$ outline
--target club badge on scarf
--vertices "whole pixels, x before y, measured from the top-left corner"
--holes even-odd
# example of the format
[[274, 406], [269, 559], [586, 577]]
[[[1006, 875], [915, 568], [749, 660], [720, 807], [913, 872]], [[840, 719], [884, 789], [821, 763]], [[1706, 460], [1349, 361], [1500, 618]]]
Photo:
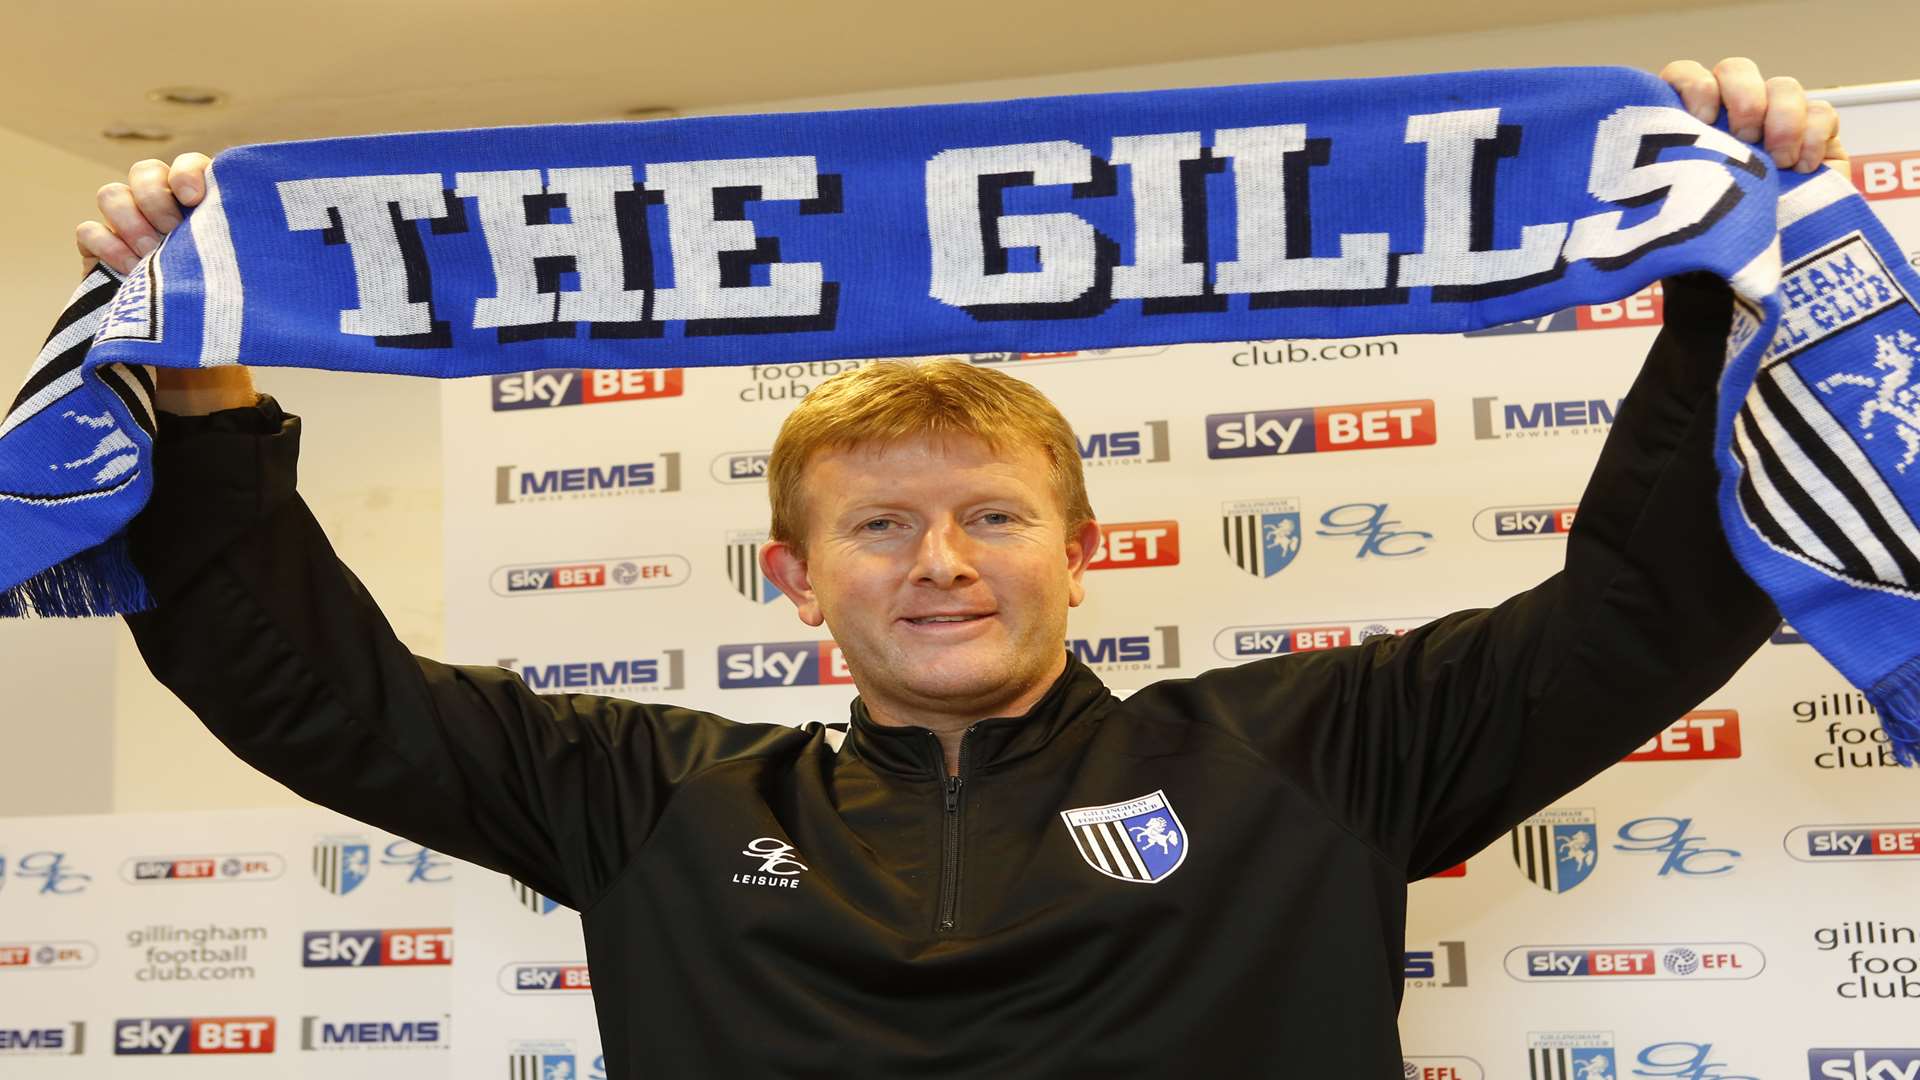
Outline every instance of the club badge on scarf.
[[1843, 176], [1778, 174], [1764, 154], [1685, 113], [1668, 87], [1644, 73], [1612, 69], [1542, 69], [1020, 100], [987, 104], [422, 133], [234, 148], [215, 160], [205, 201], [124, 284], [102, 269], [83, 282], [0, 426], [0, 615], [113, 613], [151, 604], [119, 538], [150, 492], [151, 366], [284, 365], [446, 377], [552, 368], [676, 367], [965, 352], [1058, 351], [1183, 342], [1466, 331], [1617, 298], [1675, 272], [1713, 271], [1732, 283], [1737, 305], [1718, 411], [1721, 518], [1734, 553], [1800, 632], [1873, 700], [1904, 762], [1920, 748], [1920, 408], [1920, 280]]

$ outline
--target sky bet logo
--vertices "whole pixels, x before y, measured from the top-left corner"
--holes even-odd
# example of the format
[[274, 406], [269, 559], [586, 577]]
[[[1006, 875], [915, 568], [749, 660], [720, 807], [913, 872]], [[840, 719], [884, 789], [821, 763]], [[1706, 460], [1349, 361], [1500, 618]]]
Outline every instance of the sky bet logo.
[[1086, 569], [1095, 570], [1171, 566], [1180, 563], [1179, 525], [1173, 520], [1106, 523], [1101, 524], [1101, 541]]
[[591, 991], [592, 985], [588, 964], [577, 962], [562, 963], [512, 963], [502, 968], [498, 982], [503, 992], [519, 995], [525, 994], [542, 995], [586, 993]]
[[718, 650], [720, 689], [803, 686], [852, 683], [851, 676], [840, 648], [831, 641], [721, 645]]
[[1739, 715], [1736, 710], [1698, 710], [1686, 714], [1623, 759], [1632, 762], [1741, 758], [1741, 741]]
[[1179, 630], [1177, 626], [1154, 627], [1152, 633], [1109, 637], [1068, 639], [1067, 645], [1070, 652], [1089, 667], [1101, 671], [1132, 671], [1176, 668], [1180, 666]]
[[1432, 400], [1403, 401], [1250, 412], [1213, 414], [1205, 418], [1209, 459], [1257, 457], [1331, 451], [1358, 450], [1432, 444], [1436, 442], [1435, 408]]
[[1076, 437], [1082, 462], [1089, 467], [1168, 462], [1168, 421], [1152, 419], [1133, 429], [1092, 433]]
[[1494, 507], [1478, 511], [1473, 522], [1474, 531], [1481, 539], [1494, 542], [1546, 539], [1563, 539], [1571, 531], [1578, 506], [1548, 504], [1546, 505]]
[[1555, 981], [1588, 980], [1634, 982], [1655, 980], [1684, 981], [1742, 980], [1754, 978], [1764, 970], [1767, 961], [1757, 946], [1745, 942], [1524, 946], [1509, 951], [1505, 959], [1506, 972], [1519, 981]]
[[1920, 1080], [1920, 1048], [1889, 1049], [1818, 1048], [1808, 1050], [1809, 1080]]
[[1784, 843], [1787, 853], [1798, 861], [1819, 863], [1851, 861], [1887, 861], [1920, 859], [1920, 823], [1899, 823], [1893, 824], [1822, 825], [1797, 827], [1788, 833]]
[[669, 452], [642, 461], [535, 470], [505, 464], [496, 468], [496, 504], [539, 503], [602, 498], [626, 495], [674, 492], [680, 490], [680, 454]]
[[453, 936], [450, 928], [307, 931], [303, 936], [302, 965], [309, 968], [448, 965], [452, 962]]
[[1467, 337], [1494, 336], [1662, 325], [1664, 298], [1662, 286], [1657, 282], [1630, 297], [1616, 302], [1565, 309], [1550, 315], [1468, 332]]
[[1398, 636], [1430, 620], [1420, 618], [1314, 624], [1229, 627], [1219, 632], [1214, 641], [1216, 652], [1229, 660], [1244, 660], [1302, 652], [1322, 651], [1361, 643], [1375, 636]]
[[513, 658], [502, 658], [497, 665], [517, 673], [530, 689], [538, 693], [580, 693], [613, 694], [677, 690], [683, 687], [683, 649], [664, 650], [656, 656], [542, 663], [526, 663]]
[[275, 1038], [275, 1020], [269, 1016], [250, 1017], [122, 1019], [116, 1022], [114, 1051], [115, 1055], [140, 1055], [273, 1053]]
[[507, 597], [573, 592], [596, 592], [650, 588], [674, 587], [683, 584], [690, 574], [690, 564], [683, 556], [659, 554], [562, 564], [529, 564], [501, 567], [492, 572], [490, 585], [496, 594]]
[[1862, 156], [1852, 160], [1853, 184], [1867, 200], [1875, 200], [1920, 197], [1920, 149], [1900, 152]]
[[0, 971], [57, 968], [89, 968], [98, 958], [98, 949], [92, 942], [69, 940], [65, 941], [24, 941], [0, 942]]
[[270, 853], [231, 853], [196, 856], [164, 856], [136, 857], [123, 861], [121, 868], [122, 879], [134, 884], [165, 884], [207, 882], [261, 881], [278, 879], [284, 870], [284, 861], [279, 855]]
[[767, 450], [725, 452], [715, 457], [710, 467], [711, 476], [718, 482], [732, 484], [765, 482], [771, 452]]
[[550, 369], [491, 376], [493, 411], [532, 409], [678, 396], [684, 394], [684, 371], [676, 368], [651, 370], [604, 370]]
[[30, 1028], [16, 1028], [0, 1027], [0, 1057], [78, 1055], [84, 1053], [85, 1025], [81, 1020], [63, 1024]]

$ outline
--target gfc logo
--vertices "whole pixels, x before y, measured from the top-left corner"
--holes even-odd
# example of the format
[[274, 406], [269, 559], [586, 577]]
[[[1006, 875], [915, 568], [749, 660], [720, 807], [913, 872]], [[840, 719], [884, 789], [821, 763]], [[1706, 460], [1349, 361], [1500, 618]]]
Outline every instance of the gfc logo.
[[[68, 862], [65, 852], [42, 850], [18, 856], [12, 865], [13, 876], [25, 883], [30, 882], [37, 883], [34, 892], [38, 895], [74, 895], [85, 891], [92, 880], [91, 874], [75, 871]], [[6, 858], [0, 855], [0, 883], [4, 883], [7, 867]]]
[[1613, 844], [1615, 851], [1662, 855], [1656, 875], [1663, 877], [1676, 874], [1686, 877], [1713, 876], [1731, 872], [1742, 853], [1735, 849], [1706, 847], [1707, 839], [1691, 834], [1694, 819], [1674, 817], [1647, 817], [1628, 822], [1620, 827], [1618, 835], [1623, 842]]
[[1400, 528], [1405, 522], [1388, 518], [1389, 508], [1387, 503], [1354, 502], [1335, 507], [1322, 514], [1317, 535], [1334, 538], [1356, 538], [1360, 542], [1354, 558], [1363, 559], [1371, 557], [1396, 558], [1424, 553], [1435, 534], [1425, 531]]

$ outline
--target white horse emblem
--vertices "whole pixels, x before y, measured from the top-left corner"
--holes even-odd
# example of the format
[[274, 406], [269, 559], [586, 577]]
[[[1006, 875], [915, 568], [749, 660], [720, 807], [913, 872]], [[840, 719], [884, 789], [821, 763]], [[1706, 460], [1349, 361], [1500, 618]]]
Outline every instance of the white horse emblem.
[[1591, 869], [1596, 859], [1596, 854], [1589, 846], [1589, 834], [1585, 832], [1576, 832], [1559, 839], [1559, 858], [1563, 861], [1569, 861], [1580, 867]]
[[1114, 803], [1064, 810], [1061, 815], [1078, 854], [1088, 866], [1106, 877], [1136, 884], [1155, 884], [1165, 879], [1183, 864], [1191, 850], [1191, 838], [1163, 790]]
[[1169, 846], [1178, 846], [1180, 842], [1179, 833], [1170, 830], [1166, 818], [1157, 816], [1150, 819], [1143, 825], [1130, 828], [1136, 844], [1143, 850], [1150, 847], [1158, 847], [1163, 854], [1171, 854]]
[[1283, 554], [1291, 554], [1298, 550], [1299, 538], [1296, 534], [1296, 524], [1291, 518], [1265, 525], [1267, 545], [1276, 548]]
[[1874, 367], [1888, 373], [1877, 380], [1868, 376], [1842, 373], [1820, 380], [1815, 386], [1824, 393], [1832, 393], [1838, 386], [1856, 386], [1875, 391], [1876, 396], [1864, 402], [1856, 416], [1864, 439], [1872, 439], [1871, 423], [1879, 413], [1893, 417], [1895, 430], [1907, 450], [1895, 469], [1903, 474], [1920, 455], [1920, 410], [1916, 410], [1916, 388], [1910, 384], [1915, 360], [1920, 358], [1920, 341], [1910, 331], [1900, 330], [1894, 335], [1876, 335], [1877, 350]]

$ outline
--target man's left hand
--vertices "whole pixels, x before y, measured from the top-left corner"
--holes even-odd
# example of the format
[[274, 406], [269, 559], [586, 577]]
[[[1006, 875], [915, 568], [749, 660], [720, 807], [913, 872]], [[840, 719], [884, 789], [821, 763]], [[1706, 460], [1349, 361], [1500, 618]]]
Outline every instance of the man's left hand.
[[1779, 168], [1809, 173], [1826, 164], [1850, 179], [1848, 156], [1839, 141], [1839, 119], [1829, 102], [1808, 99], [1799, 81], [1786, 75], [1765, 79], [1752, 59], [1736, 57], [1722, 60], [1710, 70], [1694, 60], [1678, 60], [1667, 65], [1659, 75], [1679, 92], [1687, 109], [1704, 123], [1715, 123], [1723, 106], [1728, 113], [1728, 131], [1744, 142], [1762, 144]]

